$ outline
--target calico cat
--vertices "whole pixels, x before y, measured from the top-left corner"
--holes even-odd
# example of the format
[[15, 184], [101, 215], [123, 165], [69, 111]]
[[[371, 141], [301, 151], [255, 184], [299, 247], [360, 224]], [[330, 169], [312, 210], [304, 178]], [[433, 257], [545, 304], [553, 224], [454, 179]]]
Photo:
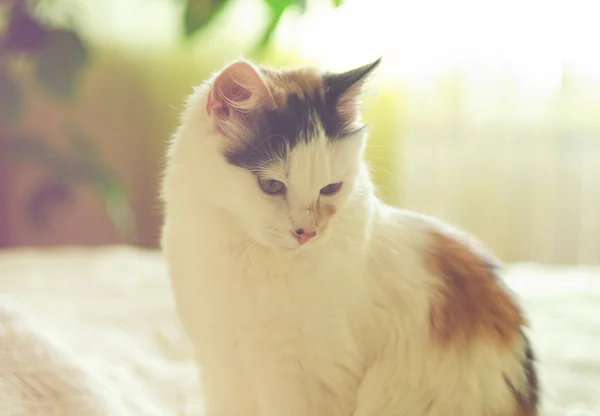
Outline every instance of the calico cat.
[[163, 233], [163, 249], [168, 262], [179, 315], [194, 346], [200, 368], [207, 416], [533, 416], [538, 414], [537, 379], [531, 346], [524, 332], [527, 318], [500, 280], [501, 268], [473, 239], [435, 219], [386, 206], [376, 196], [363, 155], [367, 134], [356, 105], [360, 91], [380, 60], [344, 73], [323, 72], [310, 68], [278, 70], [239, 60], [227, 66], [192, 93], [169, 149], [163, 187], [166, 218]]

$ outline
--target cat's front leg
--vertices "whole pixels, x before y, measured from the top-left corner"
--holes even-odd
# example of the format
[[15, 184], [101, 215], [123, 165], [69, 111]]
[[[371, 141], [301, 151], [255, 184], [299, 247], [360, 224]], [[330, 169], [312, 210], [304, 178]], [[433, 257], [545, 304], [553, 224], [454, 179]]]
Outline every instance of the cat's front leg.
[[310, 410], [312, 406], [308, 403], [307, 399], [300, 394], [289, 394], [281, 390], [283, 389], [275, 389], [270, 392], [265, 391], [265, 395], [260, 399], [258, 416], [279, 416], [283, 415], [290, 416], [321, 416], [320, 414]]
[[[286, 363], [272, 364], [266, 364], [255, 355], [251, 365], [234, 364], [235, 357], [229, 357], [229, 362], [219, 359], [220, 365], [214, 365], [216, 359], [202, 368], [201, 376], [206, 416], [321, 416], [317, 409], [316, 403], [309, 401], [308, 385], [304, 384], [298, 376], [286, 371]], [[333, 416], [323, 414], [322, 416]]]
[[[412, 414], [407, 413], [408, 407], [402, 398], [405, 393], [394, 388], [390, 388], [393, 381], [393, 367], [399, 364], [391, 361], [387, 362], [383, 360], [374, 363], [367, 371], [359, 387], [357, 394], [357, 406], [352, 416], [417, 416]], [[424, 416], [420, 414], [418, 416]]]
[[[488, 416], [534, 416], [538, 414], [535, 405], [537, 382], [532, 371], [532, 353], [527, 339], [524, 335], [516, 341], [513, 350], [501, 352], [492, 346], [479, 345], [464, 348], [461, 354], [453, 354], [448, 351], [439, 351], [431, 356], [430, 362], [417, 365], [415, 360], [410, 360], [403, 364], [397, 361], [398, 353], [383, 357], [368, 370], [359, 387], [357, 397], [357, 407], [352, 416], [463, 416], [467, 415]], [[459, 359], [466, 356], [475, 357], [468, 361]]]
[[231, 361], [220, 358], [211, 361], [199, 360], [200, 363], [207, 363], [201, 366], [200, 375], [202, 396], [205, 413], [204, 416], [259, 416], [256, 404], [255, 392], [251, 384], [247, 382], [239, 370]]
[[322, 416], [318, 413], [316, 403], [311, 403], [311, 395], [308, 391], [308, 386], [303, 384], [298, 378], [290, 375], [286, 376], [286, 371], [275, 371], [271, 372], [263, 370], [256, 373], [257, 377], [255, 381], [256, 396], [258, 407], [258, 416]]

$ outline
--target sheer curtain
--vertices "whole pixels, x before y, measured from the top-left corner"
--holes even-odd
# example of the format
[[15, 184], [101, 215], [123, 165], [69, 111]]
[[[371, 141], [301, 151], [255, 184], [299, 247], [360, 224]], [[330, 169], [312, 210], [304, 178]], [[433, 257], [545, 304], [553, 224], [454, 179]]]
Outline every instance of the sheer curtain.
[[[600, 263], [600, 55], [597, 51], [600, 27], [595, 20], [600, 12], [600, 3], [589, 1], [474, 0], [404, 1], [350, 0], [338, 11], [329, 10], [319, 2], [314, 3], [314, 11], [304, 18], [284, 23], [279, 34], [280, 47], [289, 46], [333, 69], [353, 67], [382, 54], [384, 59], [374, 90], [394, 95], [396, 106], [385, 116], [397, 119], [386, 128], [385, 153], [393, 159], [381, 181], [392, 203], [440, 217], [475, 233], [505, 261], [539, 261], [557, 263]], [[375, 166], [382, 162], [379, 156], [371, 161]], [[383, 146], [380, 137], [374, 146]]]
[[[305, 15], [291, 9], [283, 16], [265, 60], [272, 64], [315, 64], [333, 70], [346, 70], [383, 56], [383, 63], [369, 87], [377, 98], [369, 101], [366, 119], [373, 126], [369, 156], [380, 193], [391, 203], [441, 217], [472, 232], [498, 253], [503, 260], [572, 263], [600, 263], [600, 59], [598, 50], [600, 2], [589, 0], [345, 0], [339, 9], [332, 9], [330, 0], [309, 0]], [[170, 65], [182, 73], [192, 71], [191, 61], [213, 69], [250, 50], [250, 46], [261, 34], [270, 12], [260, 0], [235, 0], [205, 33], [185, 48], [180, 41], [178, 3], [172, 1], [110, 0], [111, 7], [82, 0], [70, 0], [60, 4], [77, 4], [85, 30], [91, 39], [135, 42], [136, 48], [162, 49], [190, 58], [184, 66], [176, 60]]]

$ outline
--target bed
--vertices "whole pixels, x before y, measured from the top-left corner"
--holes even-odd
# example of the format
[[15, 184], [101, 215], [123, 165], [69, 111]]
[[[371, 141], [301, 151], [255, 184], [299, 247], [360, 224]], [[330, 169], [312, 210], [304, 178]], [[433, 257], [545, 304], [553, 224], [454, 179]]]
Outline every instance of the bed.
[[[190, 347], [177, 321], [164, 264], [159, 253], [125, 246], [99, 248], [17, 249], [0, 252], [0, 416], [58, 415], [63, 416], [119, 416], [124, 415], [163, 416], [201, 415], [201, 395]], [[542, 415], [600, 416], [600, 267], [573, 267], [532, 264], [514, 264], [507, 268], [507, 283], [519, 295], [532, 321], [532, 339], [539, 356], [544, 402]]]

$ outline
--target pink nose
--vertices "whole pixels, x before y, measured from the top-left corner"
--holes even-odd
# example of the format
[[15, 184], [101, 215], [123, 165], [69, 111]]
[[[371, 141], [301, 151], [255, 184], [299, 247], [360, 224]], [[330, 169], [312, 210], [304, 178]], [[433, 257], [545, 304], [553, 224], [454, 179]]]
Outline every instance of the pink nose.
[[308, 231], [301, 228], [299, 228], [292, 232], [292, 234], [296, 237], [300, 245], [304, 244], [316, 236], [316, 231]]

